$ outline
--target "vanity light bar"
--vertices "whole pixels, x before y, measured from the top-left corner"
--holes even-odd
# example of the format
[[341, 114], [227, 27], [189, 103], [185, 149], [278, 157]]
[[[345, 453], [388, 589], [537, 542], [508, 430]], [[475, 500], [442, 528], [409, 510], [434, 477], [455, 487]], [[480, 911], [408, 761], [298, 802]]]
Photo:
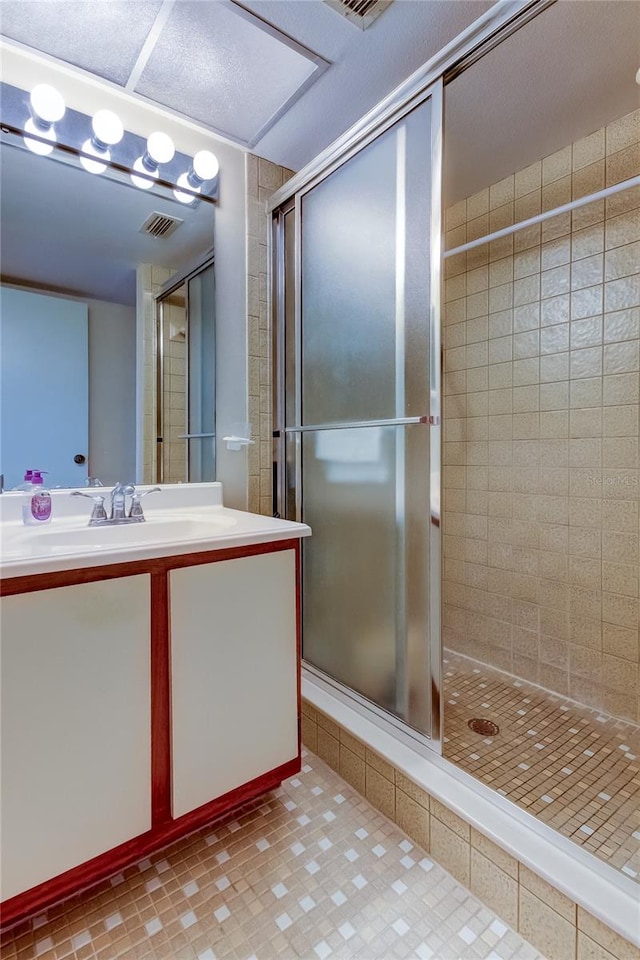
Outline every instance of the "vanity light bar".
[[[198, 150], [192, 159], [177, 153], [171, 137], [163, 131], [153, 131], [135, 160], [139, 137], [126, 133], [119, 117], [109, 109], [98, 109], [92, 118], [73, 110], [67, 111], [63, 97], [58, 90], [48, 84], [36, 84], [29, 95], [29, 116], [24, 118], [24, 90], [1, 83], [3, 104], [2, 133], [18, 136], [32, 153], [60, 160], [61, 154], [54, 154], [55, 148], [76, 158], [86, 171], [98, 175], [110, 169], [127, 176], [136, 187], [147, 190], [156, 185], [171, 189], [176, 200], [190, 205], [200, 199], [213, 204], [217, 199], [217, 189], [202, 191], [205, 184], [216, 180], [219, 172], [218, 158], [209, 150]], [[123, 140], [119, 160], [112, 157], [113, 148]], [[91, 136], [79, 133], [90, 119]], [[169, 177], [160, 175], [160, 168], [171, 164]], [[64, 122], [56, 130], [56, 125], [64, 118]], [[183, 172], [177, 175], [181, 165]]]

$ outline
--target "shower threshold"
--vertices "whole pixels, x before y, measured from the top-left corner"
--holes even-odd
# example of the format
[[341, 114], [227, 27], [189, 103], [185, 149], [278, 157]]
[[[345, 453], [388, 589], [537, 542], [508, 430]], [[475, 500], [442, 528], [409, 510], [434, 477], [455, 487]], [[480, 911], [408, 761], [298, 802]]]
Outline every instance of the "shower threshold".
[[[531, 814], [530, 810], [515, 803], [434, 750], [429, 749], [393, 724], [382, 721], [380, 717], [318, 675], [303, 667], [302, 693], [304, 700], [331, 719], [344, 732], [360, 740], [423, 790], [581, 907], [627, 940], [640, 947], [640, 939], [636, 918], [639, 886], [630, 875], [595, 857], [591, 852]], [[469, 735], [482, 743], [482, 738], [468, 730]]]

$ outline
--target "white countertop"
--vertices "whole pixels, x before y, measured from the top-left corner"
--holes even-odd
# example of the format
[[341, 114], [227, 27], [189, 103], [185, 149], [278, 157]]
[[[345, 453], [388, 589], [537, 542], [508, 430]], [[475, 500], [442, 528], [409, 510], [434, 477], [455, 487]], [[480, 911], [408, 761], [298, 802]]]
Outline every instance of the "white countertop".
[[[88, 522], [92, 506], [89, 500], [70, 496], [70, 490], [52, 490], [52, 521], [41, 526], [25, 526], [20, 518], [25, 495], [11, 492], [0, 496], [0, 577], [8, 578], [233, 548], [308, 536], [312, 532], [307, 525], [223, 507], [221, 483], [162, 485], [160, 491], [143, 500], [145, 523], [89, 527]], [[106, 496], [105, 505], [109, 504], [110, 488], [83, 488], [81, 492]], [[152, 487], [140, 485], [137, 490], [142, 493]]]

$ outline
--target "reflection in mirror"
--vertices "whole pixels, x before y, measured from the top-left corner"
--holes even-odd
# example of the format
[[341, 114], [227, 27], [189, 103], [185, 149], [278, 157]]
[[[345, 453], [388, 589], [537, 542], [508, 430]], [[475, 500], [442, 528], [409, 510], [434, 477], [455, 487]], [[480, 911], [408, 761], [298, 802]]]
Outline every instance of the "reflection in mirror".
[[160, 364], [158, 374], [158, 440], [156, 477], [158, 482], [179, 482], [185, 478], [192, 483], [215, 480], [215, 361], [214, 291], [213, 262], [200, 267], [180, 285], [172, 288], [158, 299], [158, 334]]
[[[156, 311], [155, 296], [197, 272], [198, 264], [210, 264], [210, 293], [202, 294], [202, 314], [211, 330], [207, 335], [198, 332], [193, 351], [207, 349], [207, 357], [197, 356], [201, 368], [209, 371], [207, 391], [201, 396], [207, 412], [194, 415], [194, 423], [208, 417], [207, 432], [214, 433], [213, 318], [213, 205], [200, 199], [191, 207], [176, 201], [171, 191], [159, 185], [144, 191], [106, 174], [93, 176], [56, 148], [49, 157], [38, 156], [25, 149], [18, 138], [3, 131], [0, 152], [2, 190], [0, 198], [2, 383], [0, 415], [0, 467], [7, 489], [21, 482], [26, 468], [48, 469], [50, 486], [82, 486], [90, 475], [108, 484], [119, 480], [155, 481], [160, 468], [146, 450], [156, 444]], [[215, 468], [210, 456], [203, 472], [191, 467], [186, 450], [172, 458], [167, 480], [211, 479]], [[181, 409], [175, 400], [165, 421], [174, 435], [205, 431], [205, 427], [189, 427], [186, 402]], [[158, 217], [174, 220], [165, 231], [157, 231]], [[160, 388], [170, 376], [180, 376], [165, 368]], [[190, 359], [184, 339], [182, 364]], [[193, 279], [182, 285], [190, 290]]]

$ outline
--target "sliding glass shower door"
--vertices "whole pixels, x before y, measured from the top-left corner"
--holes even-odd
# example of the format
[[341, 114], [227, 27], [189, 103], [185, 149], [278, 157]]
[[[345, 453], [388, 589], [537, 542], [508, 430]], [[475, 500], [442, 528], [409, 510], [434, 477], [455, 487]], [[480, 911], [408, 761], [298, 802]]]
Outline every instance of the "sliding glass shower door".
[[439, 599], [433, 595], [431, 564], [436, 563], [435, 584], [439, 583], [439, 504], [432, 495], [439, 487], [439, 343], [434, 340], [438, 290], [432, 275], [432, 233], [439, 237], [439, 183], [432, 185], [432, 155], [439, 156], [439, 109], [429, 96], [300, 195], [293, 205], [280, 211], [278, 236], [283, 262], [281, 359], [282, 511], [309, 523], [314, 534], [303, 545], [303, 655], [307, 664], [423, 734], [436, 737], [432, 676], [439, 674], [430, 652]]

